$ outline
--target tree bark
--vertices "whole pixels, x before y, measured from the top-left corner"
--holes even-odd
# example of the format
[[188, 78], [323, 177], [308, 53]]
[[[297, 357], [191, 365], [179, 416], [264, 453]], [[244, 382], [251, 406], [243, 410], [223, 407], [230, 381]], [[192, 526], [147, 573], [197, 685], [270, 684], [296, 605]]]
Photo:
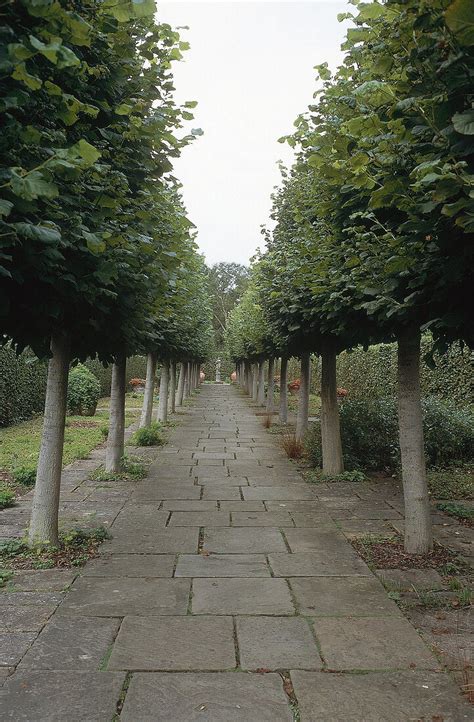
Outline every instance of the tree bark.
[[260, 406], [265, 406], [265, 365], [264, 361], [259, 361], [258, 366], [258, 381], [257, 404]]
[[334, 342], [329, 340], [323, 340], [321, 358], [322, 365], [321, 370], [321, 430], [322, 452], [322, 463], [323, 473], [330, 475], [336, 475], [342, 473], [344, 469], [340, 428], [339, 409], [337, 399], [336, 366], [337, 357]]
[[190, 375], [191, 367], [189, 362], [185, 362], [185, 368], [186, 366], [185, 375], [184, 390], [183, 399], [184, 399], [188, 398], [190, 394], [190, 390], [191, 382]]
[[169, 397], [168, 404], [170, 413], [174, 413], [176, 404], [176, 362], [172, 361], [170, 364], [169, 390]]
[[267, 392], [266, 409], [268, 413], [272, 413], [274, 408], [274, 371], [275, 363], [273, 358], [268, 359], [268, 375]]
[[252, 379], [251, 366], [249, 362], [245, 360], [244, 365], [244, 390], [246, 394], [250, 396], [252, 392]]
[[157, 419], [159, 422], [166, 423], [168, 415], [168, 400], [169, 378], [169, 361], [165, 361], [162, 365], [160, 382], [159, 405]]
[[427, 484], [420, 386], [420, 332], [418, 328], [407, 328], [398, 335], [398, 403], [399, 431], [405, 510], [405, 551], [410, 554], [425, 554], [433, 548], [432, 529]]
[[287, 423], [288, 415], [288, 360], [286, 356], [282, 356], [280, 367], [280, 394], [279, 417], [280, 423], [285, 424]]
[[183, 402], [186, 372], [186, 364], [183, 362], [181, 362], [176, 399], [176, 406], [182, 406]]
[[58, 515], [67, 399], [67, 388], [69, 369], [69, 341], [61, 336], [53, 336], [51, 340], [51, 357], [48, 365], [48, 369], [43, 428], [42, 434], [29, 530], [29, 543], [42, 542], [58, 546]]
[[298, 441], [302, 441], [308, 427], [309, 394], [310, 382], [310, 353], [305, 353], [301, 356], [300, 373], [300, 388], [299, 392], [296, 431], [295, 436]]
[[252, 364], [252, 401], [256, 402], [257, 401], [258, 391], [258, 371], [257, 364]]
[[150, 426], [152, 419], [153, 404], [155, 383], [156, 365], [156, 355], [153, 353], [148, 353], [147, 359], [146, 382], [141, 417], [139, 427], [142, 428]]
[[125, 411], [126, 364], [126, 357], [122, 353], [116, 360], [112, 367], [112, 376], [110, 406], [109, 431], [107, 441], [105, 467], [106, 471], [114, 473], [120, 471], [121, 463], [124, 453]]

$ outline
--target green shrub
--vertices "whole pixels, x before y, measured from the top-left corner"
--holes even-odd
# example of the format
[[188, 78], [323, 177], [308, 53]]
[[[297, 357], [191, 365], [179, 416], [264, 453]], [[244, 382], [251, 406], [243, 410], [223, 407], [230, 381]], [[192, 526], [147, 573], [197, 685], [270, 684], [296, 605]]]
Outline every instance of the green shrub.
[[12, 490], [7, 487], [7, 486], [2, 484], [0, 487], [0, 509], [2, 509], [13, 506], [15, 502], [15, 495]]
[[86, 366], [80, 364], [72, 369], [69, 375], [67, 404], [69, 413], [77, 415], [92, 416], [94, 415], [101, 391], [100, 382]]
[[136, 446], [156, 446], [164, 444], [164, 438], [161, 424], [157, 422], [153, 422], [150, 426], [138, 429], [131, 438], [130, 443]]
[[[99, 380], [101, 387], [101, 396], [105, 397], [110, 395], [112, 368], [111, 366], [105, 366], [99, 361], [95, 359], [88, 359], [84, 364]], [[146, 374], [146, 357], [142, 356], [132, 356], [127, 358], [126, 371], [126, 377], [127, 381], [134, 377], [145, 378]]]
[[35, 484], [37, 471], [35, 467], [20, 466], [13, 469], [13, 476], [16, 483], [26, 486], [31, 486]]
[[[396, 471], [400, 464], [397, 411], [395, 401], [391, 399], [380, 399], [372, 401], [346, 401], [340, 407], [341, 433], [345, 466], [349, 469], [362, 469], [370, 471]], [[440, 467], [471, 462], [474, 458], [474, 414], [451, 403], [433, 398], [426, 398], [423, 402], [426, 459], [428, 467]], [[315, 422], [311, 427], [305, 442], [307, 454], [312, 465], [319, 468], [322, 464], [320, 430], [320, 422]]]
[[7, 344], [0, 349], [0, 427], [10, 425], [29, 418], [33, 415], [42, 411], [44, 406], [47, 367], [45, 362], [39, 361], [28, 349], [19, 355]]
[[461, 504], [452, 502], [450, 503], [438, 503], [436, 506], [437, 509], [446, 513], [447, 514], [462, 520], [474, 520], [474, 508]]

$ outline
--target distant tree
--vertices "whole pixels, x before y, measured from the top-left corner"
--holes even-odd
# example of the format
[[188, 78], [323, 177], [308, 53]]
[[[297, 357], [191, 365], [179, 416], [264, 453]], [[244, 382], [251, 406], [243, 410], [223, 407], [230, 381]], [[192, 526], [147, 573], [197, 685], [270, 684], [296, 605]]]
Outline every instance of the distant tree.
[[239, 301], [248, 285], [249, 277], [249, 268], [241, 264], [230, 262], [220, 262], [209, 268], [208, 273], [209, 290], [211, 299], [213, 319], [213, 324], [215, 335], [216, 345], [218, 348], [223, 345], [225, 332], [229, 313]]

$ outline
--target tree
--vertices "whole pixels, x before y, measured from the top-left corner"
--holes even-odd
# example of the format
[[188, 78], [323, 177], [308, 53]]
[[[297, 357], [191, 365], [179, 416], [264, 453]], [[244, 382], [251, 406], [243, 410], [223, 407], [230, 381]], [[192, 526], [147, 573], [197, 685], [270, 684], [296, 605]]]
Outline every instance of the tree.
[[240, 299], [248, 284], [249, 276], [249, 269], [245, 266], [241, 264], [230, 262], [222, 262], [212, 265], [208, 270], [209, 293], [211, 298], [213, 319], [213, 324], [216, 346], [219, 348], [223, 345], [229, 313], [233, 309]]

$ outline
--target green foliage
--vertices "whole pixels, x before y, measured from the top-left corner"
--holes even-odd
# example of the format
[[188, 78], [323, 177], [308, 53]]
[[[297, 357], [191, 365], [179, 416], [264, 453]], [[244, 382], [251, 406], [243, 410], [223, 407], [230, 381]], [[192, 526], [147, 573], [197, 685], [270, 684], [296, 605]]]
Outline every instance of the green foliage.
[[69, 413], [76, 415], [93, 416], [95, 413], [101, 390], [100, 382], [86, 366], [79, 364], [69, 372], [67, 403]]
[[211, 304], [212, 308], [213, 326], [216, 345], [220, 348], [224, 341], [226, 327], [229, 314], [240, 299], [248, 284], [249, 276], [249, 268], [241, 264], [228, 262], [221, 262], [214, 265], [208, 269], [208, 281]]
[[36, 474], [37, 472], [36, 467], [21, 466], [13, 468], [13, 475], [14, 481], [18, 484], [26, 486], [34, 486], [36, 479]]
[[130, 444], [137, 446], [156, 446], [163, 445], [165, 442], [162, 425], [158, 422], [152, 422], [149, 427], [140, 428], [133, 434], [130, 440]]
[[[359, 347], [350, 352], [342, 352], [337, 358], [337, 370], [338, 386], [348, 389], [350, 400], [367, 400], [385, 397], [396, 397], [397, 350], [395, 344], [379, 344], [370, 346], [366, 351]], [[461, 349], [459, 344], [455, 344], [444, 353], [434, 353], [433, 364], [423, 361], [421, 365], [421, 384], [423, 396], [436, 396], [442, 399], [455, 401], [464, 406], [472, 403], [473, 397], [472, 393], [473, 355], [467, 348]], [[428, 334], [422, 340], [422, 356], [428, 355], [432, 349], [432, 341]]]
[[10, 570], [0, 568], [0, 589], [4, 586], [10, 581], [13, 576], [13, 572]]
[[[341, 431], [344, 459], [347, 468], [371, 471], [383, 471], [396, 472], [399, 467], [399, 456], [397, 411], [395, 402], [390, 399], [379, 399], [372, 401], [347, 401], [342, 404], [340, 410]], [[425, 453], [428, 466], [435, 467], [442, 467], [474, 461], [474, 417], [471, 412], [458, 408], [455, 404], [433, 398], [423, 400], [423, 412], [425, 447]], [[315, 421], [308, 433], [306, 441], [306, 447], [309, 458], [313, 466], [320, 467], [322, 463], [321, 450], [320, 423]]]
[[138, 481], [145, 477], [146, 473], [146, 466], [139, 460], [137, 461], [124, 456], [121, 463], [121, 468], [119, 472], [108, 472], [102, 466], [95, 470], [90, 476], [91, 479], [104, 482], [115, 481]]
[[444, 512], [449, 515], [462, 520], [474, 520], [474, 508], [461, 504], [452, 502], [450, 503], [438, 503], [436, 506], [437, 509]]
[[13, 506], [15, 502], [15, 495], [12, 490], [8, 488], [5, 484], [0, 484], [0, 509], [2, 509]]
[[0, 347], [0, 427], [9, 425], [28, 418], [34, 414], [42, 411], [44, 404], [44, 399], [46, 384], [46, 364], [36, 359], [28, 349], [18, 356], [10, 346]]
[[[99, 380], [101, 387], [101, 397], [110, 396], [112, 369], [111, 365], [106, 366], [96, 359], [88, 359], [83, 363]], [[127, 382], [132, 378], [144, 378], [146, 375], [146, 357], [141, 355], [135, 355], [127, 358], [126, 365], [126, 378]]]
[[474, 467], [468, 465], [457, 468], [453, 467], [442, 470], [428, 470], [428, 485], [431, 495], [438, 499], [472, 499], [474, 496]]

